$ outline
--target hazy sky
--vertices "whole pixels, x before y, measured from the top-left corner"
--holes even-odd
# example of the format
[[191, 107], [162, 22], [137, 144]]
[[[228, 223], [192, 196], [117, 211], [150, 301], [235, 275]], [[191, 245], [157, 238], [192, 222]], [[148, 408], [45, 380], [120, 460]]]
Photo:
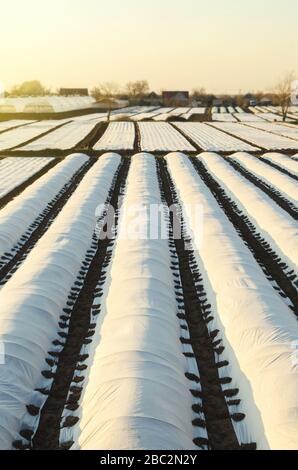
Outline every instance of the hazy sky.
[[130, 80], [147, 79], [153, 89], [190, 89], [201, 85], [213, 92], [232, 92], [269, 88], [286, 72], [292, 70], [298, 75], [298, 0], [0, 0], [0, 51], [1, 57], [0, 80], [7, 88], [16, 83], [31, 79], [39, 79], [48, 86], [92, 86], [103, 81], [113, 80], [121, 85]]

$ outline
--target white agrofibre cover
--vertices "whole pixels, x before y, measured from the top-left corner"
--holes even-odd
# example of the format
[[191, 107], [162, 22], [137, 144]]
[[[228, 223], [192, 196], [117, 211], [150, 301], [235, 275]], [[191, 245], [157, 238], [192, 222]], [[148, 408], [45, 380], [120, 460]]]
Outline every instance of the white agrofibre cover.
[[237, 120], [241, 122], [264, 122], [264, 120], [260, 117], [256, 115], [255, 114], [242, 112], [243, 113], [236, 113]]
[[15, 119], [17, 120], [12, 120], [0, 122], [0, 132], [6, 131], [6, 130], [21, 126], [35, 122], [31, 120], [19, 120]]
[[169, 112], [170, 116], [179, 116], [183, 114], [187, 113], [191, 110], [190, 109], [189, 107], [178, 107]]
[[265, 123], [250, 124], [250, 126], [256, 128], [269, 132], [282, 136], [298, 140], [298, 126], [285, 125], [276, 123], [263, 122]]
[[59, 328], [58, 323], [61, 312], [66, 305], [67, 297], [91, 243], [95, 225], [95, 210], [98, 204], [104, 204], [121, 157], [112, 154], [100, 158], [90, 170], [51, 227], [41, 239], [20, 268], [3, 288], [0, 293], [1, 310], [0, 315], [0, 339], [5, 351], [5, 364], [0, 366], [0, 449], [11, 449], [12, 441], [18, 437], [18, 433], [22, 428], [22, 421], [35, 419], [26, 414], [26, 405], [31, 403], [39, 407], [43, 405], [46, 397], [33, 390], [44, 385], [41, 374], [49, 350], [53, 350], [52, 342]]
[[270, 161], [276, 164], [292, 173], [294, 175], [298, 176], [298, 164], [297, 160], [292, 159], [292, 158], [280, 153], [276, 153], [272, 152], [273, 153], [266, 153], [262, 155], [262, 158], [266, 160]]
[[8, 157], [0, 160], [0, 198], [12, 191], [38, 172], [54, 159], [51, 157]]
[[226, 112], [224, 113], [212, 113], [212, 119], [213, 121], [228, 122], [237, 122], [237, 119], [231, 114]]
[[154, 112], [142, 113], [130, 116], [130, 119], [133, 121], [141, 121], [147, 119], [151, 119], [155, 117], [155, 116], [159, 114], [159, 112], [157, 111]]
[[204, 123], [187, 123], [175, 122], [174, 124], [189, 137], [200, 147], [204, 150], [213, 151], [233, 151], [240, 150], [254, 151], [258, 149], [234, 137], [228, 135]]
[[167, 121], [169, 119], [170, 115], [167, 111], [166, 113], [161, 113], [154, 117], [153, 118], [154, 121]]
[[55, 121], [45, 121], [33, 123], [28, 125], [12, 129], [4, 133], [0, 134], [0, 151], [11, 149], [19, 146], [30, 140], [39, 136], [44, 133], [52, 130], [56, 127], [60, 125], [65, 122], [53, 120]]
[[[263, 119], [270, 122], [283, 122], [283, 117], [280, 115], [271, 112], [267, 112], [263, 114], [262, 115]], [[289, 122], [294, 121], [288, 117], [287, 116], [286, 121]]]
[[204, 164], [208, 170], [212, 175], [224, 189], [227, 194], [236, 202], [238, 207], [247, 215], [273, 249], [281, 256], [286, 264], [297, 272], [298, 270], [298, 224], [267, 195], [253, 184], [249, 182], [217, 154], [207, 153], [202, 153], [198, 157]]
[[71, 119], [73, 123], [82, 123], [86, 122], [91, 121], [94, 123], [105, 121], [107, 120], [107, 118], [108, 114], [104, 112], [95, 112], [97, 113], [88, 114], [80, 116], [74, 117]]
[[298, 141], [295, 141], [286, 137], [280, 136], [258, 129], [253, 128], [249, 126], [239, 123], [212, 123], [212, 127], [213, 126], [220, 130], [228, 132], [251, 143], [267, 150], [297, 149], [298, 149]]
[[134, 148], [135, 132], [134, 124], [131, 122], [111, 122], [105, 132], [98, 142], [93, 146], [94, 150], [131, 150]]
[[22, 151], [40, 151], [48, 149], [53, 149], [68, 150], [73, 148], [82, 140], [93, 130], [97, 123], [91, 120], [91, 121], [76, 122], [72, 122], [68, 123], [60, 128], [24, 146], [20, 147]]
[[229, 156], [239, 163], [245, 168], [249, 171], [266, 182], [267, 184], [272, 186], [278, 190], [282, 194], [287, 198], [290, 199], [293, 204], [297, 204], [298, 200], [298, 187], [297, 183], [290, 177], [282, 173], [278, 170], [271, 167], [257, 158], [247, 153], [243, 152], [239, 152]]
[[183, 114], [184, 118], [186, 115], [189, 117], [193, 115], [194, 114], [205, 114], [206, 110], [206, 107], [192, 107], [194, 108], [190, 108], [187, 112]]
[[195, 149], [177, 130], [173, 128], [170, 124], [161, 122], [140, 122], [138, 124], [141, 136], [141, 147], [142, 151], [166, 151], [183, 150], [194, 151]]
[[20, 196], [14, 199], [3, 208], [0, 212], [0, 257], [4, 253], [9, 251], [19, 242], [20, 238], [32, 223], [45, 208], [49, 202], [53, 199], [74, 174], [84, 163], [88, 161], [88, 157], [81, 154], [74, 154], [69, 156], [36, 181], [36, 182], [24, 190]]
[[260, 449], [296, 449], [298, 438], [298, 364], [293, 364], [293, 351], [292, 344], [298, 340], [297, 320], [267, 280], [259, 266], [210, 192], [185, 156], [170, 157], [167, 159], [170, 170], [179, 191], [180, 199], [186, 204], [201, 204], [204, 208], [203, 241], [196, 258], [200, 259], [213, 293], [212, 301], [217, 307], [227, 341], [226, 354], [231, 365], [238, 373], [239, 386], [244, 404], [253, 400], [246, 416], [247, 421]]
[[[192, 399], [185, 374], [187, 367], [180, 340], [180, 326], [177, 314], [173, 277], [170, 266], [170, 253], [167, 239], [147, 239], [140, 235], [128, 240], [126, 236], [127, 225], [132, 219], [135, 205], [161, 204], [161, 200], [154, 157], [149, 154], [136, 154], [132, 159], [122, 211], [122, 216], [111, 266], [101, 300], [101, 313], [98, 321], [96, 339], [92, 344], [91, 359], [87, 383], [80, 404], [81, 418], [71, 439], [76, 442], [71, 449], [119, 449], [123, 450], [152, 449], [196, 449], [193, 443], [192, 408]], [[150, 221], [145, 218], [141, 223], [142, 233], [146, 234]]]

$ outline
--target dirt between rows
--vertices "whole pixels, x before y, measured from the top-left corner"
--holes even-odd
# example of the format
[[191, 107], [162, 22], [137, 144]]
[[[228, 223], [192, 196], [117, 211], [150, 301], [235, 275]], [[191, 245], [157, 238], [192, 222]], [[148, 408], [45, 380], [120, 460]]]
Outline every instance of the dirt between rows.
[[[188, 377], [193, 385], [191, 390], [194, 395], [201, 399], [203, 412], [206, 420], [204, 423], [194, 420], [193, 424], [206, 427], [208, 438], [208, 448], [215, 450], [237, 450], [255, 448], [255, 443], [240, 446], [232, 422], [232, 418], [229, 411], [229, 404], [239, 404], [240, 400], [235, 400], [235, 396], [239, 393], [238, 389], [222, 390], [221, 383], [231, 383], [231, 378], [220, 379], [218, 370], [221, 366], [229, 364], [225, 361], [219, 361], [224, 348], [221, 345], [220, 332], [216, 330], [209, 333], [207, 325], [212, 317], [211, 307], [208, 303], [201, 274], [196, 263], [193, 251], [185, 249], [185, 237], [173, 240], [179, 262], [179, 267], [185, 312], [185, 318], [189, 329], [190, 341], [201, 377]], [[161, 191], [163, 199], [169, 207], [177, 203], [178, 199], [164, 159], [156, 159]], [[201, 392], [197, 391], [195, 385], [199, 380], [201, 387]], [[239, 413], [234, 419], [239, 420], [244, 419], [244, 415]], [[226, 397], [233, 398], [232, 403], [226, 401]], [[176, 216], [176, 214], [172, 214], [172, 225]]]
[[298, 220], [298, 208], [290, 201], [284, 196], [274, 187], [266, 183], [262, 178], [258, 177], [251, 172], [245, 168], [239, 163], [231, 158], [223, 157], [227, 163], [228, 163], [237, 171], [249, 181], [269, 196], [273, 201], [290, 215], [294, 220]]
[[271, 161], [264, 158], [265, 159], [261, 159], [262, 162], [286, 175], [287, 176], [297, 181], [298, 181], [298, 176], [292, 173], [288, 170]]
[[[23, 124], [16, 124], [11, 127], [9, 127], [6, 129], [0, 130], [0, 134], [6, 133], [7, 132], [11, 130], [14, 130], [18, 128], [27, 126], [32, 123], [30, 122]], [[0, 121], [1, 123], [1, 118]]]
[[197, 172], [211, 192], [226, 215], [233, 225], [237, 232], [246, 244], [263, 271], [265, 275], [269, 278], [270, 282], [275, 281], [279, 287], [278, 291], [283, 298], [288, 298], [291, 302], [294, 313], [298, 316], [298, 292], [292, 282], [296, 277], [292, 272], [290, 276], [287, 272], [288, 268], [270, 246], [257, 230], [248, 217], [244, 215], [237, 206], [235, 202], [226, 194], [224, 190], [208, 171], [202, 162], [197, 159], [190, 159]]
[[[51, 156], [62, 157], [76, 152], [80, 153], [83, 152], [91, 157], [96, 158], [107, 152], [93, 150], [94, 144], [101, 138], [108, 126], [109, 122], [100, 122], [95, 127], [84, 139], [71, 149], [64, 150], [58, 149], [45, 149], [41, 151], [33, 151], [25, 152], [17, 148], [4, 152], [0, 152], [0, 158], [6, 156]], [[131, 151], [119, 149], [114, 151], [119, 153], [123, 156], [131, 156], [141, 151], [141, 141], [139, 129], [137, 122], [134, 121], [135, 131], [135, 136], [134, 149]], [[186, 152], [191, 155], [196, 153], [205, 151], [171, 121], [167, 121], [176, 131], [185, 137], [187, 141], [193, 145], [196, 150], [192, 152]], [[194, 118], [189, 120], [188, 122], [204, 122], [210, 125], [210, 119], [205, 119], [204, 115], [194, 115]], [[281, 151], [286, 155], [292, 157], [298, 152], [294, 150], [289, 149]], [[262, 156], [266, 150], [261, 148], [260, 149], [249, 153], [256, 156]], [[237, 151], [217, 151], [222, 155], [230, 156]], [[165, 155], [170, 152], [155, 151], [150, 153]], [[238, 137], [237, 139], [254, 146], [254, 144]], [[235, 137], [234, 135], [222, 130], [225, 134]], [[131, 122], [131, 120], [124, 119], [122, 120]], [[31, 140], [37, 140], [40, 136], [33, 139]]]
[[[57, 121], [57, 126], [50, 129], [44, 132], [43, 132], [32, 138], [19, 144], [4, 151], [6, 153], [9, 151], [14, 151], [14, 150], [19, 148], [19, 147], [27, 145], [51, 133], [57, 130], [62, 127], [63, 127], [70, 122], [64, 122], [59, 124], [59, 121]], [[27, 152], [21, 149], [20, 150], [21, 152], [25, 153]]]
[[41, 221], [39, 221], [40, 216], [38, 216], [38, 221], [32, 221], [30, 226], [36, 226], [36, 227], [27, 239], [15, 252], [14, 256], [0, 269], [0, 284], [2, 285], [10, 278], [9, 274], [12, 270], [14, 272], [25, 259], [41, 237], [45, 234], [49, 227], [58, 215], [70, 197], [74, 192], [83, 178], [95, 162], [95, 160], [91, 159], [83, 165], [70, 179], [61, 190], [57, 199], [55, 197], [52, 203], [50, 200], [45, 210]]
[[98, 142], [103, 135], [107, 129], [109, 123], [107, 122], [99, 122], [99, 123], [95, 125], [94, 129], [80, 142], [77, 144], [76, 149], [80, 149], [80, 151], [86, 149], [92, 150], [93, 146]]
[[24, 182], [16, 187], [11, 191], [0, 199], [0, 209], [1, 209], [6, 205], [13, 199], [23, 192], [25, 189], [31, 185], [55, 166], [62, 160], [57, 158], [56, 158], [51, 161], [39, 171], [33, 175]]
[[[96, 310], [92, 309], [95, 294], [100, 295], [102, 289], [96, 287], [105, 283], [105, 271], [110, 262], [112, 254], [110, 248], [114, 242], [107, 238], [97, 241], [96, 236], [87, 252], [80, 271], [69, 296], [68, 308], [61, 312], [61, 330], [58, 334], [58, 339], [54, 343], [63, 341], [64, 347], [60, 354], [54, 357], [54, 362], [58, 364], [51, 388], [47, 392], [48, 398], [40, 414], [39, 426], [32, 442], [32, 448], [36, 450], [46, 449], [50, 450], [59, 449], [59, 438], [62, 414], [65, 406], [71, 410], [77, 409], [82, 390], [82, 377], [76, 379], [75, 370], [84, 370], [88, 367], [83, 362], [88, 358], [80, 356], [82, 345], [90, 342], [95, 332], [95, 323], [91, 323], [90, 316], [91, 310], [94, 320], [100, 312], [100, 304]], [[121, 163], [107, 202], [117, 210], [118, 206], [118, 200], [126, 181], [130, 160], [124, 158]], [[69, 425], [73, 425], [77, 419], [69, 417]], [[64, 443], [63, 449], [68, 449], [72, 443]], [[68, 334], [62, 331], [69, 322]], [[53, 357], [49, 359], [51, 366]], [[72, 381], [77, 383], [71, 387]], [[71, 394], [67, 401], [69, 390]], [[50, 369], [48, 373], [51, 378]]]

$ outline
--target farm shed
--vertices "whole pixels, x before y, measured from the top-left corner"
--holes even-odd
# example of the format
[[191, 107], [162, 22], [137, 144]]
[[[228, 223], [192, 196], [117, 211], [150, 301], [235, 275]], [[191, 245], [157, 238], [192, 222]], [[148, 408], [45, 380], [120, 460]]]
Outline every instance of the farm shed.
[[189, 92], [187, 91], [165, 91], [162, 93], [162, 97], [163, 105], [166, 106], [178, 106], [176, 107], [184, 106], [188, 106], [189, 104]]
[[88, 88], [60, 88], [59, 93], [60, 96], [89, 96], [89, 93]]

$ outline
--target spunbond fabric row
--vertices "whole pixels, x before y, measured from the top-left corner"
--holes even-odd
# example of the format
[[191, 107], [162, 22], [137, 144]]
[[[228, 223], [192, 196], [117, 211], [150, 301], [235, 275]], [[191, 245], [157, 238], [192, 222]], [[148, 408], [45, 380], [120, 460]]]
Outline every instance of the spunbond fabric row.
[[256, 176], [260, 178], [264, 181], [269, 185], [273, 185], [275, 189], [279, 191], [284, 197], [289, 199], [292, 203], [297, 205], [298, 201], [298, 187], [296, 182], [286, 175], [283, 174], [274, 168], [272, 168], [260, 160], [251, 155], [247, 153], [243, 153], [239, 152], [231, 156], [232, 159], [235, 160], [242, 165], [249, 171], [253, 172]]
[[293, 352], [292, 345], [298, 338], [296, 318], [274, 290], [251, 254], [187, 157], [178, 153], [167, 157], [168, 165], [182, 202], [190, 205], [185, 207], [185, 215], [187, 219], [187, 208], [193, 204], [200, 204], [204, 207], [203, 241], [197, 252], [198, 263], [204, 271], [210, 285], [208, 298], [212, 300], [224, 329], [226, 352], [243, 399], [243, 404], [249, 429], [257, 443], [259, 449], [293, 449], [297, 448], [298, 430], [298, 400], [297, 396], [298, 376], [298, 364], [293, 363]]
[[29, 179], [37, 173], [43, 168], [50, 163], [54, 159], [51, 157], [7, 157], [0, 160], [0, 196], [1, 198], [11, 192], [16, 188]]
[[232, 197], [242, 211], [249, 216], [256, 227], [261, 231], [262, 235], [274, 250], [278, 253], [291, 269], [297, 271], [298, 265], [298, 252], [297, 248], [298, 227], [297, 223], [288, 216], [272, 199], [251, 183], [247, 181], [219, 155], [210, 153], [203, 153], [198, 156], [199, 160], [203, 162], [206, 167], [216, 179], [218, 183], [222, 186], [228, 195]]
[[293, 159], [292, 158], [280, 153], [271, 152], [262, 155], [262, 160], [267, 161], [275, 164], [282, 168], [286, 169], [289, 172], [295, 176], [298, 177], [298, 162]]
[[85, 258], [86, 252], [90, 246], [95, 227], [95, 210], [99, 204], [105, 204], [113, 179], [121, 159], [113, 154], [109, 154], [99, 159], [85, 177], [49, 230], [40, 240], [18, 271], [0, 292], [1, 309], [0, 320], [0, 340], [4, 348], [5, 362], [0, 369], [0, 449], [10, 449], [14, 440], [18, 438], [18, 433], [23, 427], [30, 428], [37, 424], [38, 418], [28, 415], [26, 405], [32, 404], [38, 408], [42, 406], [45, 400], [45, 396], [34, 390], [45, 385], [41, 372], [44, 367], [49, 350], [53, 349], [52, 341], [57, 336], [59, 317], [66, 304], [69, 292]]
[[0, 212], [0, 223], [1, 227], [0, 236], [0, 257], [6, 252], [8, 252], [19, 242], [22, 235], [28, 230], [30, 226], [43, 211], [75, 173], [88, 161], [88, 157], [82, 154], [72, 154], [65, 159], [27, 188], [16, 198], [6, 205]]
[[[62, 430], [61, 442], [74, 441], [72, 449], [196, 449], [193, 440], [195, 431], [192, 422], [193, 416], [190, 386], [185, 374], [188, 368], [180, 339], [180, 325], [177, 315], [177, 308], [169, 248], [167, 239], [154, 239], [138, 237], [131, 239], [125, 236], [131, 219], [129, 213], [131, 205], [161, 204], [161, 199], [154, 156], [148, 154], [137, 154], [132, 159], [121, 213], [126, 215], [120, 217], [119, 233], [100, 301], [100, 310], [93, 342], [89, 352], [89, 367], [78, 411], [79, 421], [74, 428]], [[150, 220], [146, 219], [141, 222], [141, 228], [146, 234]]]

